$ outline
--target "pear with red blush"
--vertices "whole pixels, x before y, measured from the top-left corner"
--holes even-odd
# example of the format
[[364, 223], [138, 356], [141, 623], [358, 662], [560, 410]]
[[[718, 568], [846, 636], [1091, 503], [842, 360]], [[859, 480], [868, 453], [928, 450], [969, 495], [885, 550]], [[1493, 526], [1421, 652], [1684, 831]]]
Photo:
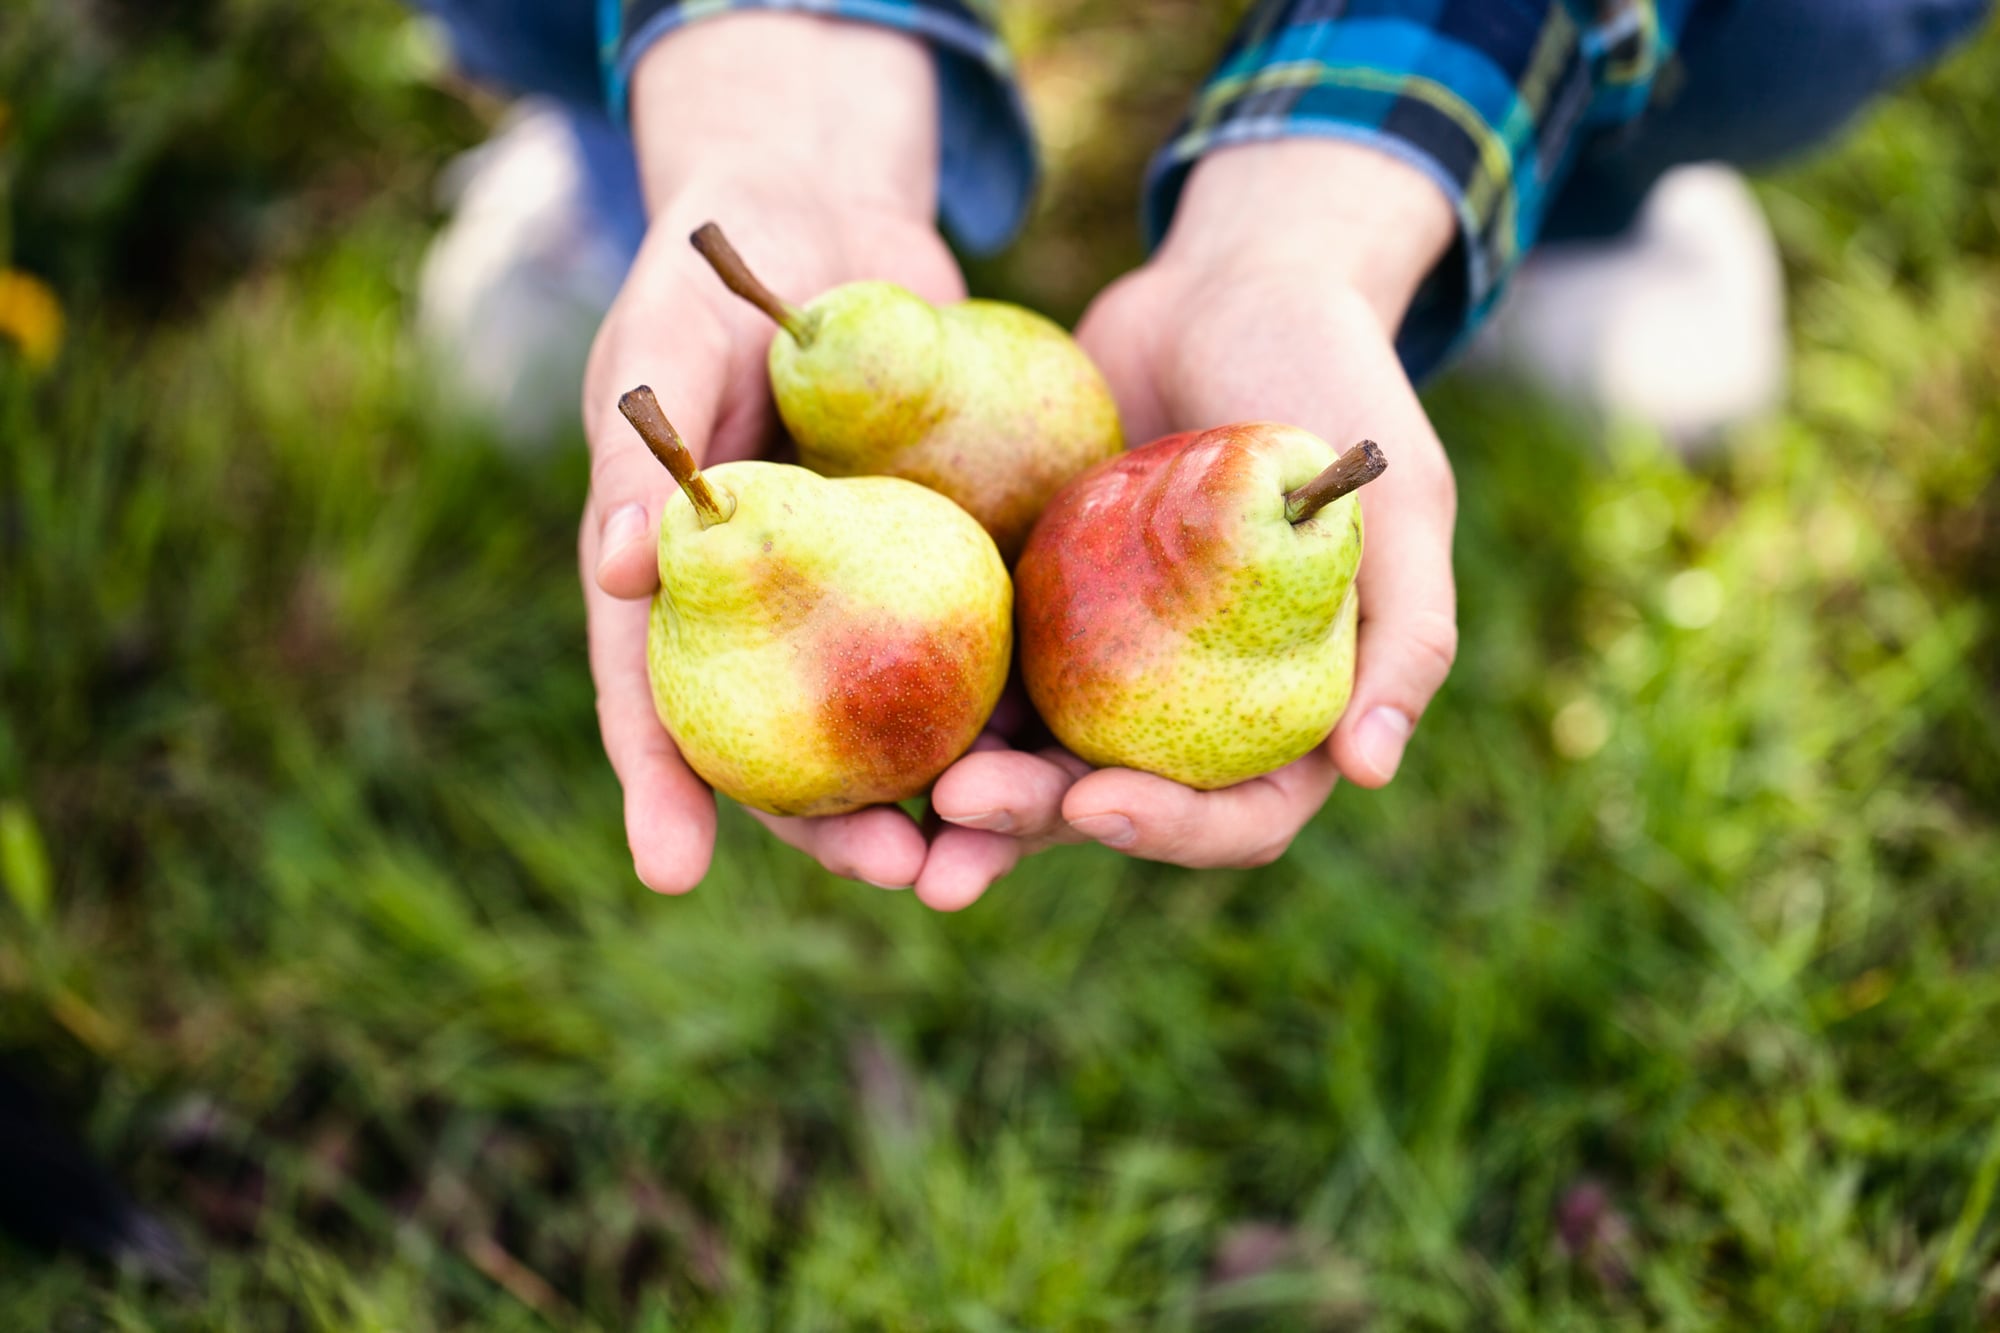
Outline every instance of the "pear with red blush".
[[1368, 441], [1341, 452], [1296, 426], [1253, 422], [1166, 437], [1088, 470], [1058, 492], [1036, 526], [1014, 571], [1021, 665], [1028, 694], [1057, 739], [1094, 766], [1139, 769], [1203, 790], [1230, 786], [1283, 767], [1322, 744], [1345, 710], [1352, 690], [1359, 609], [1356, 582], [1363, 549], [1362, 515], [1355, 491], [1387, 467], [1379, 447]]

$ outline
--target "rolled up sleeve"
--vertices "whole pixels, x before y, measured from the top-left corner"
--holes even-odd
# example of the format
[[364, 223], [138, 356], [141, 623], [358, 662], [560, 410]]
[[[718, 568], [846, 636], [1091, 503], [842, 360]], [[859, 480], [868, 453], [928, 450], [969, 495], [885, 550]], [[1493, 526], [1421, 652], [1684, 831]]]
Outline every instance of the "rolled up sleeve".
[[1152, 241], [1163, 235], [1188, 174], [1206, 153], [1229, 145], [1300, 136], [1334, 137], [1372, 146], [1421, 170], [1450, 198], [1460, 225], [1454, 252], [1424, 286], [1399, 335], [1399, 351], [1414, 377], [1435, 369], [1485, 316], [1537, 236], [1550, 201], [1586, 140], [1634, 121], [1646, 108], [1690, 3], [1617, 0], [1598, 5], [1537, 0], [1261, 0], [1242, 25], [1181, 126], [1150, 165], [1146, 189], [1146, 224]]
[[967, 249], [980, 254], [1000, 248], [1019, 231], [1032, 198], [1038, 170], [1031, 125], [990, 6], [962, 0], [621, 0], [603, 0], [600, 24], [607, 89], [614, 116], [623, 121], [628, 81], [637, 61], [651, 45], [681, 27], [713, 17], [752, 10], [794, 12], [878, 25], [909, 33], [931, 46], [938, 65], [940, 93], [940, 215], [954, 238]]

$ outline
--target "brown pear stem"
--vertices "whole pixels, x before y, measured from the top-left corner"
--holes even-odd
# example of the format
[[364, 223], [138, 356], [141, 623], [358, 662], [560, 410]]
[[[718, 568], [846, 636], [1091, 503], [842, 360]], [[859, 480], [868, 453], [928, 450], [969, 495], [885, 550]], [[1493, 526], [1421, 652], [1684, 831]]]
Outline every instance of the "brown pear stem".
[[1386, 459], [1376, 442], [1365, 440], [1342, 453], [1337, 460], [1312, 479], [1284, 496], [1286, 520], [1295, 525], [1309, 519], [1324, 507], [1382, 475], [1388, 465]]
[[813, 321], [805, 311], [786, 302], [756, 277], [716, 223], [712, 221], [703, 224], [690, 235], [690, 243], [711, 266], [728, 289], [765, 313], [801, 346], [809, 345], [813, 332]]
[[734, 512], [734, 501], [725, 491], [720, 501], [705, 478], [701, 476], [695, 459], [662, 410], [650, 386], [640, 385], [622, 395], [619, 401], [619, 409], [653, 453], [672, 475], [692, 504], [701, 528], [705, 529], [727, 521]]

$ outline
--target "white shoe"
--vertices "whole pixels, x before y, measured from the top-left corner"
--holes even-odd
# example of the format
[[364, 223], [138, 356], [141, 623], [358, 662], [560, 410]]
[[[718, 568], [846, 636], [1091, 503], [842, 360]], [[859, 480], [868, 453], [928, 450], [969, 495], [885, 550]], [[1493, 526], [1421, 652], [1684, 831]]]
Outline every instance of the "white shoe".
[[487, 419], [508, 444], [522, 450], [542, 450], [575, 435], [584, 365], [594, 333], [622, 280], [631, 256], [590, 202], [584, 155], [573, 119], [555, 103], [529, 98], [515, 105], [493, 139], [447, 166], [440, 186], [455, 211], [426, 254], [418, 286], [417, 329], [450, 398], [462, 409]]
[[1630, 233], [1610, 241], [1555, 244], [1532, 254], [1466, 356], [1468, 369], [1519, 377], [1565, 404], [1593, 416], [1648, 424], [1684, 450], [1700, 448], [1731, 428], [1770, 413], [1784, 396], [1788, 348], [1782, 271], [1774, 238], [1745, 180], [1729, 167], [1703, 165], [1675, 168], [1655, 185]]

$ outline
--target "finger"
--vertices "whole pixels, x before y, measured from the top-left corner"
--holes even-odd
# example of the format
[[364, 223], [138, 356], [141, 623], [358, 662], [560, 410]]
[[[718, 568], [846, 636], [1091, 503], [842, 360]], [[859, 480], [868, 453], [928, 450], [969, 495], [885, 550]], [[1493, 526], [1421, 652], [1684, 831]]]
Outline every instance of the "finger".
[[636, 873], [649, 888], [666, 893], [683, 893], [701, 882], [711, 861], [715, 834], [715, 808], [711, 792], [687, 766], [655, 713], [646, 668], [647, 605], [613, 600], [585, 579], [590, 663], [604, 748], [623, 788], [626, 831]]
[[752, 814], [779, 839], [814, 858], [831, 873], [889, 890], [914, 886], [926, 860], [927, 845], [921, 831], [909, 817], [893, 807], [880, 806], [836, 816], [812, 818], [784, 817], [753, 810]]
[[619, 396], [639, 384], [651, 385], [664, 411], [698, 460], [707, 456], [731, 369], [731, 343], [706, 302], [690, 291], [680, 263], [668, 264], [644, 252], [594, 343], [585, 378], [583, 417], [592, 456], [589, 514], [599, 530], [592, 570], [598, 586], [616, 598], [648, 597], [658, 582], [656, 536], [660, 514], [677, 492], [670, 476], [616, 409]]
[[1458, 644], [1451, 548], [1455, 508], [1454, 484], [1440, 448], [1406, 449], [1379, 480], [1362, 492], [1366, 542], [1359, 578], [1360, 620], [1355, 689], [1348, 708], [1332, 737], [1331, 752], [1342, 774], [1364, 787], [1381, 787], [1394, 777], [1413, 729], [1450, 671]]
[[1002, 749], [973, 751], [952, 765], [938, 780], [931, 795], [932, 810], [945, 822], [967, 829], [1006, 834], [1019, 839], [1074, 841], [1078, 836], [1062, 818], [1062, 801], [1072, 784], [1091, 771], [1087, 764], [1056, 748], [1038, 753]]
[[1079, 833], [1136, 857], [1198, 868], [1262, 866], [1280, 857], [1305, 822], [1323, 805], [1339, 775], [1324, 745], [1285, 768], [1235, 786], [1211, 792], [1198, 791], [1154, 775], [1123, 769], [1100, 770], [1077, 781], [1063, 800], [1062, 816]]
[[1001, 834], [961, 828], [944, 828], [935, 835], [915, 885], [917, 898], [937, 911], [954, 912], [971, 905], [996, 881], [1013, 869], [1026, 849], [1020, 841]]

